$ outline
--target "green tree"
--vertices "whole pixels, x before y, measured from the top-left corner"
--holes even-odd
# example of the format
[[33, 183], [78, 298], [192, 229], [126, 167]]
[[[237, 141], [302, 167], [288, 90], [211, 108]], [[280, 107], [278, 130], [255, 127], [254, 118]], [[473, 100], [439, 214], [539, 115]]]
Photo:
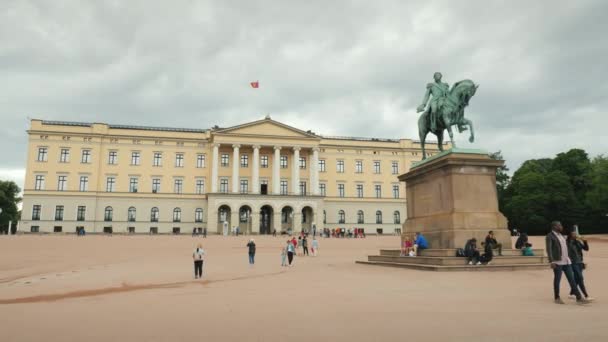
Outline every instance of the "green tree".
[[19, 219], [19, 215], [17, 205], [21, 200], [20, 196], [19, 198], [20, 188], [14, 182], [10, 181], [4, 181], [0, 180], [0, 208], [2, 209], [2, 213], [0, 215], [0, 225], [4, 230], [8, 225], [9, 221], [15, 222]]

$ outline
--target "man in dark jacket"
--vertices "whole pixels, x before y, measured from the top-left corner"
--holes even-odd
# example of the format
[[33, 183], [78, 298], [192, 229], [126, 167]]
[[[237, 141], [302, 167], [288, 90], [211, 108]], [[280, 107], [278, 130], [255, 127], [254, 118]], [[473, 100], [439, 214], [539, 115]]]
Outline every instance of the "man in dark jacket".
[[498, 255], [501, 256], [502, 256], [502, 244], [497, 242], [497, 240], [495, 238], [493, 231], [489, 231], [487, 237], [486, 235], [485, 244], [486, 246], [490, 245], [490, 248], [494, 249], [498, 249]]
[[546, 237], [546, 249], [549, 261], [554, 273], [554, 299], [556, 304], [564, 304], [559, 295], [560, 285], [562, 273], [565, 274], [571, 288], [571, 292], [576, 296], [578, 304], [586, 304], [590, 302], [582, 297], [576, 285], [573, 273], [570, 259], [568, 256], [568, 249], [566, 240], [562, 234], [563, 228], [559, 221], [553, 221], [551, 224], [552, 230]]
[[464, 250], [469, 265], [477, 264], [481, 264], [479, 261], [480, 253], [478, 249], [476, 244], [477, 242], [476, 238], [469, 239], [466, 244]]

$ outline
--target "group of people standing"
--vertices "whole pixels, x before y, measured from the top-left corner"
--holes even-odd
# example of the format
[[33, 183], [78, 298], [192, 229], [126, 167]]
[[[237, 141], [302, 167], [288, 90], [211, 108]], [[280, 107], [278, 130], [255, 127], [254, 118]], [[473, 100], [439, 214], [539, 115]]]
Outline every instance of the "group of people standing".
[[[317, 256], [319, 248], [319, 242], [314, 236], [309, 250], [309, 243], [307, 235], [304, 235], [297, 238], [291, 237], [287, 242], [285, 246], [281, 247], [281, 266], [291, 267], [295, 256]], [[202, 244], [199, 243], [193, 253], [195, 279], [202, 278], [203, 272], [203, 266], [206, 254], [205, 250], [202, 248]], [[248, 241], [246, 245], [249, 263], [252, 267], [255, 263], [256, 245], [253, 238]]]

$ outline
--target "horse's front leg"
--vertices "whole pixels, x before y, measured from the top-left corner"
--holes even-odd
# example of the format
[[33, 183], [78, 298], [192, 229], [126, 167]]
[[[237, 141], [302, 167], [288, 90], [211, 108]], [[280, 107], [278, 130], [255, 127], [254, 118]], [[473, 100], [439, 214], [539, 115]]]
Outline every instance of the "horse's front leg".
[[468, 125], [470, 129], [470, 133], [469, 142], [473, 143], [474, 141], [474, 131], [473, 124], [471, 120], [465, 119], [464, 121], [466, 125]]
[[447, 125], [447, 128], [450, 139], [452, 146], [452, 148], [456, 148], [456, 146], [453, 135], [452, 126], [453, 125]]

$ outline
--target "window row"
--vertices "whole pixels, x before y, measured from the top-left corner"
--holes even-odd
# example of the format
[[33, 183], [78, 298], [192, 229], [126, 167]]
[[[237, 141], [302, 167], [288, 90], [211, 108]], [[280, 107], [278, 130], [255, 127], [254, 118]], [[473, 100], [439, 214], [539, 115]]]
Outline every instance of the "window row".
[[[220, 166], [225, 167], [230, 167], [230, 154], [225, 153], [220, 155]], [[240, 154], [240, 167], [245, 168], [249, 167], [249, 154]], [[286, 169], [289, 168], [289, 160], [287, 155], [281, 155], [279, 160], [280, 168]], [[260, 162], [259, 164], [261, 168], [269, 168], [269, 155], [260, 155]], [[306, 169], [307, 165], [307, 157], [299, 157], [299, 169]]]
[[[130, 165], [136, 166], [141, 165], [142, 156], [140, 151], [131, 151]], [[48, 147], [38, 147], [37, 161], [42, 162], [48, 162]], [[152, 166], [159, 167], [163, 165], [163, 152], [154, 152], [152, 159]], [[70, 162], [70, 149], [66, 148], [60, 149], [59, 160], [60, 163], [66, 163]], [[91, 149], [81, 149], [81, 163], [91, 163], [92, 153]], [[107, 164], [114, 165], [118, 164], [118, 151], [112, 150], [113, 151], [108, 151]], [[195, 162], [196, 168], [206, 168], [206, 154], [197, 154]], [[178, 152], [175, 155], [174, 167], [184, 167], [184, 153]]]
[[[54, 221], [63, 221], [65, 209], [63, 205], [57, 205], [55, 209]], [[86, 221], [86, 213], [87, 209], [86, 206], [77, 206], [76, 221]], [[134, 206], [127, 209], [127, 222], [137, 222], [137, 210]], [[42, 205], [34, 205], [32, 209], [32, 216], [31, 220], [36, 221], [41, 220], [41, 215]], [[104, 221], [113, 221], [114, 209], [110, 205], [104, 208]], [[157, 207], [153, 207], [150, 212], [150, 222], [159, 222], [160, 212]], [[182, 210], [179, 208], [173, 208], [173, 222], [181, 222], [182, 218]], [[194, 212], [194, 222], [203, 222], [203, 208], [197, 208]]]
[[[105, 192], [116, 192], [117, 178], [114, 176], [108, 176], [106, 179], [106, 183]], [[59, 175], [57, 178], [57, 191], [67, 191], [68, 179], [68, 175]], [[46, 179], [45, 175], [35, 175], [34, 190], [46, 190], [45, 179]], [[139, 188], [139, 177], [130, 177], [128, 191], [134, 193], [138, 192]], [[79, 176], [79, 186], [78, 191], [88, 191], [89, 187], [89, 176]], [[195, 194], [205, 194], [205, 183], [204, 179], [196, 179], [194, 191]], [[184, 179], [173, 179], [173, 192], [177, 194], [183, 193], [183, 189]], [[152, 178], [151, 191], [153, 193], [161, 193], [161, 178]]]
[[[344, 210], [338, 210], [338, 224], [346, 224], [346, 214]], [[357, 210], [357, 224], [365, 224], [365, 215], [363, 210]], [[375, 224], [383, 224], [383, 214], [381, 210], [377, 210], [375, 213]], [[401, 222], [400, 215], [400, 211], [393, 211], [393, 224], [400, 224]], [[323, 223], [327, 223], [326, 215], [326, 211], [324, 211], [323, 214], [324, 215], [323, 219]]]
[[[345, 160], [339, 158], [336, 162], [336, 173], [345, 173]], [[354, 173], [364, 173], [364, 160], [356, 160], [355, 163]], [[372, 171], [375, 174], [381, 174], [381, 161], [375, 160], [372, 165], [373, 166]], [[399, 174], [399, 165], [398, 161], [391, 161], [391, 174]], [[326, 172], [326, 161], [320, 158], [318, 167], [320, 172]]]
[[[345, 184], [341, 183], [337, 183], [337, 197], [348, 197], [345, 189]], [[355, 197], [360, 198], [364, 198], [364, 184], [356, 184], [355, 191]], [[374, 198], [382, 198], [382, 184], [374, 184]], [[396, 199], [400, 198], [400, 194], [399, 185], [395, 184], [396, 185], [392, 185], [392, 198]], [[325, 183], [321, 183], [319, 186], [320, 194], [323, 196], [327, 196], [327, 187]]]

